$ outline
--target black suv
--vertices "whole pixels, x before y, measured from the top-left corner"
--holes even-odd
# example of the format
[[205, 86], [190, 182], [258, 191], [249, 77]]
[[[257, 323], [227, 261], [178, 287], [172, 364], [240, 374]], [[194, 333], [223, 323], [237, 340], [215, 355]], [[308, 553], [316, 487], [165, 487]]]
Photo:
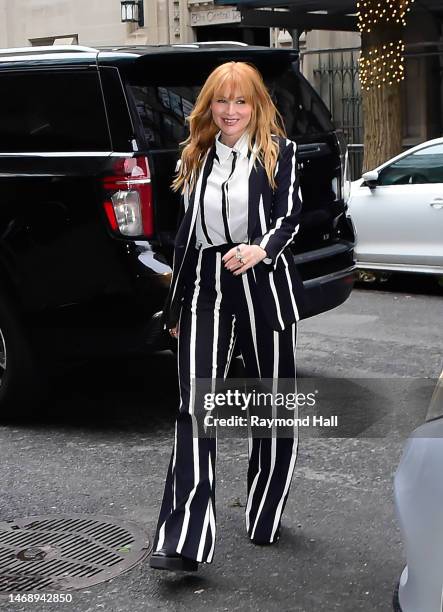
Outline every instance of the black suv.
[[37, 365], [42, 373], [70, 360], [101, 355], [140, 354], [172, 346], [159, 320], [170, 282], [174, 239], [177, 226], [179, 197], [169, 189], [182, 142], [187, 135], [186, 117], [190, 112], [202, 83], [215, 66], [229, 60], [252, 62], [259, 68], [285, 121], [288, 137], [297, 141], [303, 203], [300, 231], [293, 246], [294, 258], [304, 282], [306, 309], [300, 316], [308, 317], [339, 305], [349, 296], [353, 283], [353, 230], [347, 217], [344, 197], [344, 149], [341, 135], [335, 131], [327, 108], [298, 70], [298, 56], [294, 50], [253, 47], [238, 43], [199, 43], [186, 45], [95, 49], [84, 47], [34, 47], [0, 51], [0, 304], [0, 403], [6, 416], [6, 406], [23, 402], [35, 389]]

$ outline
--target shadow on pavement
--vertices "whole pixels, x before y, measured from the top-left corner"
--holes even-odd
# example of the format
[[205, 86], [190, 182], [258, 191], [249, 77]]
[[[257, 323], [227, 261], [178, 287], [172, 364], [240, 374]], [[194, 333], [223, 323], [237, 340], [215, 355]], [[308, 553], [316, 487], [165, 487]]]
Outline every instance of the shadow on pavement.
[[[41, 404], [26, 410], [26, 414], [20, 416], [4, 419], [6, 423], [21, 426], [43, 427], [55, 426], [107, 430], [151, 431], [158, 428], [170, 430], [174, 422], [180, 399], [179, 393], [176, 355], [169, 351], [162, 351], [146, 357], [113, 359], [107, 358], [89, 360], [53, 375]], [[240, 375], [241, 361], [233, 358], [229, 375]]]
[[94, 429], [151, 429], [160, 422], [164, 424], [173, 421], [175, 410], [179, 400], [177, 377], [176, 358], [170, 351], [163, 351], [144, 358], [95, 359], [67, 368], [62, 372], [53, 375], [42, 403], [28, 416], [16, 420], [16, 424], [37, 426], [60, 425], [67, 427]]

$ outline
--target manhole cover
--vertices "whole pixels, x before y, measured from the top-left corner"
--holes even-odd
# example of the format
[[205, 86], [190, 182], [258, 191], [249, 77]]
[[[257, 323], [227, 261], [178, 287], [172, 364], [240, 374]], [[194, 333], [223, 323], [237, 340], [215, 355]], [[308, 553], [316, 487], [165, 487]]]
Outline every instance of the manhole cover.
[[83, 588], [108, 580], [131, 568], [147, 556], [151, 548], [150, 541], [140, 527], [131, 524], [115, 521], [113, 517], [93, 515], [72, 515], [37, 516], [3, 522], [0, 522], [0, 593], [35, 591], [59, 591]]

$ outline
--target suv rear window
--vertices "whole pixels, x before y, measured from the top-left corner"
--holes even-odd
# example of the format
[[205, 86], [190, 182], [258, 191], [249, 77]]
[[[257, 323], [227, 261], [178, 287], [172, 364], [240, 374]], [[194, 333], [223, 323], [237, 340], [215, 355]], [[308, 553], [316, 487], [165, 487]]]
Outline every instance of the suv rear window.
[[[180, 143], [188, 136], [188, 128], [185, 118], [190, 114], [202, 84], [193, 83], [198, 77], [199, 69], [193, 66], [189, 73], [189, 85], [183, 86], [183, 75], [180, 85], [171, 84], [163, 77], [158, 77], [150, 71], [150, 84], [140, 83], [138, 79], [129, 83], [129, 89], [133, 96], [143, 127], [146, 144], [149, 148], [156, 149], [178, 148]], [[294, 64], [289, 64], [282, 73], [265, 76], [265, 81], [276, 105], [283, 117], [288, 136], [292, 139], [311, 133], [329, 132], [334, 129], [327, 109], [308, 82], [296, 70]]]
[[0, 98], [0, 152], [70, 152], [107, 151], [111, 148], [104, 107], [97, 72], [71, 70], [57, 71], [36, 71], [30, 72], [0, 73], [0, 90], [4, 93]]

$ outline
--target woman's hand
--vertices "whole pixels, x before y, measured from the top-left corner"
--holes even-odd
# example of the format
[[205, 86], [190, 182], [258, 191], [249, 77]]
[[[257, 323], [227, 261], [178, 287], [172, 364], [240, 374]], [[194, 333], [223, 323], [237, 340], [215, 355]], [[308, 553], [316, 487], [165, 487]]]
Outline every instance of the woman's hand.
[[172, 328], [171, 328], [168, 330], [170, 334], [173, 338], [177, 338], [179, 333], [179, 328], [178, 323], [177, 325]]
[[235, 275], [243, 274], [245, 272], [267, 257], [266, 251], [257, 245], [241, 244], [232, 248], [224, 255], [222, 259], [225, 265], [225, 268], [230, 271]]

